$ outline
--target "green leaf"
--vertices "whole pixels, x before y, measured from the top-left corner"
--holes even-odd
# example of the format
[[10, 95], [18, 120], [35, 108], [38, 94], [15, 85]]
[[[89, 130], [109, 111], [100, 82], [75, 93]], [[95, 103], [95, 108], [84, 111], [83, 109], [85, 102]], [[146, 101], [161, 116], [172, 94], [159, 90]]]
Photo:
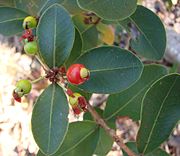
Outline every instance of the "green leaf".
[[28, 14], [18, 9], [13, 8], [9, 7], [0, 7], [0, 32], [1, 34], [9, 36], [10, 35], [14, 35], [19, 33], [23, 31], [23, 26], [22, 26], [24, 18], [27, 16], [28, 16]]
[[74, 61], [81, 55], [82, 51], [82, 37], [79, 31], [79, 30], [76, 29], [75, 34], [75, 39], [73, 47], [69, 58], [68, 59], [65, 64], [66, 64], [66, 67], [68, 67], [72, 64], [73, 64]]
[[[98, 133], [97, 125], [93, 122], [88, 121], [85, 121], [81, 122], [75, 122], [70, 124], [68, 132], [62, 145], [56, 153], [51, 156], [92, 156], [96, 147], [99, 136], [99, 131]], [[39, 150], [38, 156], [45, 156]]]
[[20, 9], [24, 11], [29, 13], [30, 14], [34, 16], [38, 16], [46, 9], [51, 5], [55, 3], [59, 3], [60, 4], [64, 2], [64, 0], [14, 0], [14, 3], [15, 7]]
[[128, 51], [117, 47], [109, 46], [105, 46], [93, 49], [92, 49], [82, 55], [76, 62], [79, 63], [84, 64], [90, 71], [90, 79], [83, 84], [84, 85], [79, 85], [78, 87], [88, 92], [93, 93], [109, 93], [109, 94], [113, 93], [120, 92], [126, 89], [136, 82], [140, 77], [143, 69], [143, 66], [140, 60], [134, 55]]
[[83, 43], [83, 51], [85, 51], [92, 48], [97, 47], [98, 41], [98, 32], [96, 27], [94, 26], [91, 27], [83, 32], [82, 31]]
[[38, 15], [42, 15], [43, 12], [49, 7], [56, 3], [57, 4], [62, 4], [66, 1], [64, 0], [46, 0], [46, 1], [43, 5], [38, 13]]
[[[170, 155], [161, 149], [157, 149], [151, 153], [144, 155], [145, 156], [170, 156]], [[135, 142], [128, 142], [126, 145], [133, 151], [137, 154], [139, 154], [136, 146]], [[129, 156], [124, 152], [123, 150], [124, 156]]]
[[0, 2], [0, 6], [3, 6], [14, 7], [14, 0], [1, 0]]
[[84, 18], [85, 18], [84, 14], [80, 14], [73, 16], [73, 19], [72, 17], [75, 26], [76, 26], [78, 30], [82, 33], [87, 30], [93, 26], [92, 24], [85, 24], [84, 22]]
[[112, 21], [115, 20], [121, 20], [126, 18], [132, 14], [136, 9], [136, 6], [137, 0], [112, 0], [108, 1], [100, 0], [97, 1], [93, 0], [85, 0], [87, 1], [82, 0], [78, 0], [78, 2], [79, 6], [86, 10], [91, 11], [95, 13], [100, 17], [104, 19]]
[[[96, 149], [94, 153], [98, 156], [105, 156], [111, 149], [114, 141], [113, 140], [105, 131], [104, 129], [100, 128], [99, 131], [99, 136], [98, 145], [97, 143]], [[92, 116], [89, 112], [86, 112], [83, 117], [83, 120], [88, 121], [94, 121], [93, 117]], [[96, 107], [95, 109], [98, 114], [102, 117], [103, 115], [103, 110], [99, 109], [101, 108]], [[109, 121], [108, 125], [109, 123], [112, 128], [112, 124], [113, 125], [115, 124], [111, 122], [111, 124]], [[113, 127], [114, 129], [114, 126]]]
[[95, 25], [91, 24], [85, 24], [84, 21], [85, 16], [81, 15], [76, 15], [74, 16], [73, 17], [73, 21], [75, 25], [80, 32], [82, 36], [83, 42], [83, 51], [96, 47], [98, 43], [98, 31]]
[[106, 108], [104, 112], [104, 117], [108, 120], [115, 120], [117, 116], [128, 116], [134, 120], [140, 120], [140, 115], [142, 103], [142, 98], [143, 100], [144, 95], [151, 85], [158, 79], [167, 74], [167, 70], [164, 66], [156, 65], [146, 65], [144, 68], [143, 72], [140, 79], [131, 87], [128, 89], [118, 94], [116, 94], [110, 95], [107, 101]]
[[75, 33], [74, 27], [70, 16], [64, 8], [59, 5], [56, 4], [52, 6], [41, 16], [37, 30], [40, 52], [42, 57], [45, 62], [50, 68], [54, 67], [58, 67], [62, 65], [66, 60], [69, 56], [74, 43]]
[[172, 67], [169, 68], [169, 73], [178, 73], [179, 67], [179, 63], [174, 63]]
[[[88, 110], [85, 114], [84, 112], [83, 119], [83, 120], [94, 121], [94, 119], [89, 111]], [[102, 117], [103, 115], [103, 110], [98, 107], [93, 108], [95, 109], [98, 114]]]
[[83, 10], [78, 6], [77, 1], [78, 0], [64, 0], [66, 1], [62, 4], [69, 12], [70, 13], [74, 15], [79, 14], [85, 11]]
[[148, 9], [142, 6], [138, 6], [136, 12], [130, 17], [123, 21], [119, 21], [119, 23], [127, 29], [129, 29], [129, 26], [130, 24], [135, 26], [139, 32], [139, 34], [137, 34], [137, 37], [133, 37], [130, 42], [131, 47], [139, 54], [149, 59], [154, 60], [160, 60], [163, 56], [165, 51], [166, 45], [166, 34], [165, 29], [161, 21], [157, 15]]
[[146, 94], [143, 100], [143, 104], [142, 121], [139, 132], [138, 131], [137, 143], [138, 151], [141, 153], [146, 154], [154, 150], [162, 143], [168, 138], [173, 129], [180, 118], [180, 75], [178, 74], [172, 74], [167, 76], [166, 76], [155, 82], [146, 93]]
[[113, 140], [106, 132], [103, 128], [100, 128], [99, 135], [99, 139], [96, 149], [94, 153], [98, 156], [103, 156], [107, 155], [107, 154], [111, 149], [114, 141]]
[[34, 138], [39, 147], [43, 152], [44, 153], [48, 155], [56, 152], [62, 143], [67, 132], [68, 126], [68, 117], [69, 109], [67, 99], [63, 89], [56, 84], [52, 84], [44, 91], [38, 99], [33, 110], [32, 117], [32, 130]]

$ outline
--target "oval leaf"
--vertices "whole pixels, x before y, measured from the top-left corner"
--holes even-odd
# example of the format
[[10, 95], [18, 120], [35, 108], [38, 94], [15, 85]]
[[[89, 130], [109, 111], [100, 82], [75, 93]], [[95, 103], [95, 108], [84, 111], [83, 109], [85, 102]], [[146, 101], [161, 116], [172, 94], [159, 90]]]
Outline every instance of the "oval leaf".
[[23, 31], [23, 26], [22, 26], [24, 18], [27, 16], [28, 16], [28, 14], [18, 9], [13, 8], [9, 7], [0, 7], [0, 32], [1, 34], [9, 36], [10, 35], [14, 35], [19, 33]]
[[141, 124], [137, 139], [137, 146], [140, 153], [146, 154], [154, 150], [155, 149], [168, 138], [173, 129], [180, 118], [180, 75], [176, 74], [172, 74], [164, 77], [159, 80], [153, 84], [146, 94], [143, 101], [142, 123]]
[[41, 16], [37, 30], [40, 52], [42, 57], [45, 62], [50, 68], [54, 67], [58, 67], [62, 65], [69, 56], [72, 48], [75, 36], [75, 32], [73, 24], [69, 15], [66, 10], [59, 5], [56, 4], [52, 6]]
[[83, 51], [85, 51], [92, 48], [97, 47], [98, 41], [98, 32], [96, 27], [94, 26], [90, 27], [90, 28], [85, 30], [85, 31], [82, 32], [83, 42]]
[[82, 56], [75, 62], [84, 64], [90, 71], [90, 79], [83, 84], [78, 86], [79, 87], [84, 90], [88, 92], [95, 93], [109, 93], [109, 94], [123, 91], [129, 87], [137, 81], [141, 75], [143, 68], [143, 66], [140, 60], [134, 55], [128, 51], [126, 50], [121, 49], [117, 47], [112, 47], [104, 46], [102, 47], [101, 47], [90, 50], [82, 55]]
[[[70, 124], [69, 127], [68, 132], [62, 145], [56, 153], [51, 156], [92, 156], [96, 147], [98, 140], [99, 135], [98, 132], [97, 125], [93, 122], [88, 121], [84, 121], [82, 122], [75, 122]], [[39, 151], [37, 156], [46, 156], [40, 151]]]
[[137, 0], [111, 0], [107, 1], [101, 0], [96, 1], [88, 0], [78, 0], [79, 6], [86, 10], [91, 11], [95, 13], [100, 17], [107, 20], [121, 20], [126, 18], [132, 14], [136, 9], [136, 6]]
[[37, 16], [38, 16], [46, 9], [51, 5], [55, 3], [59, 3], [60, 4], [64, 2], [64, 0], [13, 0], [14, 2], [15, 7], [20, 9], [26, 12], [27, 12], [32, 15]]
[[68, 126], [68, 117], [69, 109], [67, 99], [63, 89], [56, 84], [52, 84], [44, 91], [38, 99], [33, 110], [32, 117], [32, 130], [34, 138], [39, 147], [43, 152], [44, 153], [48, 155], [56, 152], [62, 143], [66, 134]]
[[41, 8], [38, 13], [40, 15], [42, 15], [43, 12], [47, 10], [46, 9], [56, 3], [58, 4], [62, 4], [66, 1], [64, 0], [46, 0], [46, 1], [42, 6], [41, 4]]
[[75, 34], [75, 39], [74, 43], [70, 56], [66, 62], [65, 65], [66, 63], [66, 67], [68, 67], [81, 55], [82, 51], [82, 37], [79, 31], [79, 30], [76, 29]]
[[84, 21], [85, 16], [83, 15], [77, 15], [73, 17], [73, 21], [77, 28], [80, 32], [82, 36], [83, 42], [83, 51], [96, 47], [98, 43], [98, 31], [95, 25], [91, 24], [85, 24]]
[[[160, 60], [163, 56], [165, 52], [166, 46], [166, 34], [165, 29], [161, 21], [157, 15], [148, 9], [142, 6], [138, 6], [136, 12], [130, 17], [124, 21], [119, 22], [121, 25], [128, 29], [133, 25], [137, 28], [138, 34], [134, 37], [131, 40], [130, 44], [132, 48], [133, 49], [139, 54], [149, 59], [154, 60]], [[132, 27], [132, 31], [134, 31], [133, 29]]]
[[143, 72], [140, 79], [131, 87], [124, 91], [118, 94], [116, 94], [110, 95], [107, 101], [106, 108], [105, 107], [104, 117], [108, 120], [115, 120], [117, 116], [128, 116], [134, 120], [140, 120], [140, 115], [142, 104], [142, 100], [144, 96], [144, 95], [151, 85], [157, 80], [163, 76], [167, 74], [167, 70], [164, 66], [156, 65], [146, 65], [144, 68]]
[[[170, 156], [170, 155], [161, 149], [157, 149], [151, 153], [144, 155], [145, 156]], [[128, 142], [126, 145], [133, 151], [137, 154], [139, 154], [136, 146], [135, 142]], [[129, 156], [124, 152], [123, 150], [124, 156]]]
[[107, 154], [111, 149], [114, 142], [114, 139], [113, 141], [112, 137], [109, 136], [103, 128], [100, 128], [99, 133], [99, 139], [96, 149], [94, 153], [98, 156], [103, 156], [107, 155]]

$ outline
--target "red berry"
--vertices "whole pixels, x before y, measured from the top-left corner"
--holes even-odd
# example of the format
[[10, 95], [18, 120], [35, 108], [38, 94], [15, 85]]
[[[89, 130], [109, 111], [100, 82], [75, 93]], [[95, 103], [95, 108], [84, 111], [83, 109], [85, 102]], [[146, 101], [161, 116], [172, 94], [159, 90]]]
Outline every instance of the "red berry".
[[89, 70], [85, 68], [86, 67], [82, 64], [74, 64], [70, 66], [67, 71], [67, 78], [69, 82], [70, 83], [75, 85], [79, 85], [83, 83], [89, 79]]
[[87, 111], [87, 107], [86, 109], [87, 105], [87, 103], [86, 99], [82, 96], [80, 97], [78, 97], [78, 103], [80, 108], [85, 112]]
[[78, 107], [74, 107], [72, 108], [74, 113], [74, 114], [79, 115], [81, 113], [81, 109]]

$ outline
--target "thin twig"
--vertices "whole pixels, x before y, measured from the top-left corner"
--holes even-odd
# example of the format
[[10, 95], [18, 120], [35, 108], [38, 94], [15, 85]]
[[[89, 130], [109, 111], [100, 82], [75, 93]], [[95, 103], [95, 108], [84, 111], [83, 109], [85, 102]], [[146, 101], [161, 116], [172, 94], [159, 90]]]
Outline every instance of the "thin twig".
[[108, 134], [112, 137], [117, 144], [130, 156], [137, 156], [132, 150], [123, 143], [123, 139], [121, 138], [117, 135], [115, 130], [110, 128], [106, 123], [100, 116], [92, 106], [88, 103], [87, 104], [87, 108], [89, 112], [90, 112], [94, 119], [96, 123], [102, 127], [103, 128], [104, 128], [107, 133]]
[[33, 84], [34, 84], [44, 79], [45, 79], [46, 74], [45, 76], [41, 76], [38, 78], [30, 82]]

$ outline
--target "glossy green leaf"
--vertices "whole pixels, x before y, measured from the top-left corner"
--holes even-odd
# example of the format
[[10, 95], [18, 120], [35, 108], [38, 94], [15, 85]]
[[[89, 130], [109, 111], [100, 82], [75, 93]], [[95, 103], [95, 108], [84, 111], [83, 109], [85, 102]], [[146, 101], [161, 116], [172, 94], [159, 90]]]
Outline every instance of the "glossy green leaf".
[[58, 67], [62, 65], [67, 59], [69, 56], [73, 46], [75, 36], [75, 32], [73, 24], [70, 16], [66, 10], [64, 8], [57, 4], [56, 4], [52, 6], [41, 16], [37, 30], [40, 52], [42, 57], [45, 62], [50, 68], [54, 67]]
[[168, 138], [173, 129], [180, 118], [180, 75], [178, 74], [173, 74], [166, 76], [155, 82], [146, 93], [144, 98], [143, 100], [143, 104], [142, 121], [139, 132], [138, 131], [137, 143], [138, 151], [141, 153], [146, 154], [151, 152], [157, 148], [162, 143]]
[[90, 79], [83, 84], [78, 86], [80, 88], [88, 92], [95, 93], [113, 93], [120, 92], [126, 89], [132, 85], [140, 78], [143, 68], [143, 66], [140, 60], [134, 55], [128, 51], [117, 47], [109, 46], [104, 46], [98, 48], [92, 49], [82, 55], [82, 56], [75, 62], [85, 64], [86, 68], [90, 70]]
[[72, 64], [73, 64], [74, 61], [81, 55], [82, 51], [82, 43], [83, 45], [82, 41], [82, 37], [79, 31], [79, 30], [76, 29], [75, 34], [75, 39], [73, 47], [69, 58], [68, 59], [65, 64], [66, 64], [66, 67], [68, 67]]
[[128, 116], [134, 120], [140, 120], [140, 115], [142, 103], [142, 98], [143, 100], [144, 95], [151, 85], [157, 80], [163, 76], [167, 74], [167, 70], [165, 67], [158, 65], [146, 65], [144, 68], [143, 72], [140, 79], [131, 87], [124, 91], [118, 94], [114, 94], [109, 96], [106, 106], [105, 112], [104, 113], [104, 117], [108, 120], [115, 120], [117, 116]]
[[137, 0], [107, 0], [109, 1], [100, 0], [96, 1], [98, 0], [78, 0], [78, 2], [79, 6], [86, 10], [91, 11], [95, 13], [100, 17], [104, 19], [112, 21], [115, 20], [121, 20], [126, 18], [132, 14], [136, 9], [136, 6]]
[[32, 117], [32, 130], [34, 138], [39, 147], [43, 152], [44, 153], [48, 155], [56, 152], [62, 143], [67, 132], [68, 126], [68, 117], [69, 109], [67, 99], [63, 89], [56, 84], [52, 84], [44, 91], [38, 99], [33, 110]]
[[[166, 34], [165, 29], [161, 21], [158, 16], [148, 9], [142, 6], [138, 6], [136, 12], [130, 17], [123, 21], [121, 21], [118, 23], [127, 28], [128, 30], [130, 25], [134, 25], [137, 29], [139, 31], [137, 35], [136, 33], [137, 36], [132, 36], [132, 38], [130, 42], [131, 48], [133, 49], [139, 54], [149, 59], [154, 60], [160, 60], [163, 56], [165, 51], [166, 45]], [[131, 30], [134, 31], [136, 30]]]
[[[170, 156], [170, 155], [161, 149], [157, 149], [155, 150], [151, 153], [144, 155], [145, 156]], [[128, 142], [126, 145], [133, 151], [137, 154], [139, 154], [136, 146], [135, 142]], [[124, 152], [123, 150], [124, 156], [129, 156]]]
[[9, 36], [10, 35], [14, 35], [19, 33], [23, 31], [23, 26], [22, 26], [24, 18], [27, 16], [28, 16], [28, 14], [18, 9], [13, 8], [9, 7], [0, 7], [0, 32], [1, 34]]
[[15, 7], [20, 9], [24, 11], [29, 13], [30, 14], [35, 16], [39, 16], [40, 12], [41, 13], [51, 5], [55, 3], [59, 3], [60, 4], [64, 2], [64, 0], [14, 0], [14, 5]]
[[[97, 125], [93, 122], [88, 121], [84, 121], [82, 122], [76, 122], [72, 123], [69, 125], [69, 129], [65, 139], [62, 145], [56, 153], [51, 156], [92, 156], [96, 147], [99, 136]], [[44, 156], [40, 150], [37, 156]]]

